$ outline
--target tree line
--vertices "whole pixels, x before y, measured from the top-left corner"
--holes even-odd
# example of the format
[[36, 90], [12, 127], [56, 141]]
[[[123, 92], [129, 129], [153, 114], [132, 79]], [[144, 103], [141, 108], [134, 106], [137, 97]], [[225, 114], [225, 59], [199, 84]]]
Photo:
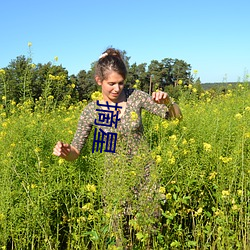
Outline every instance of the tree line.
[[[83, 69], [76, 75], [69, 75], [67, 69], [53, 62], [33, 64], [31, 57], [26, 57], [22, 55], [11, 61], [8, 66], [0, 70], [0, 94], [5, 103], [12, 101], [19, 103], [25, 100], [30, 99], [35, 101], [41, 98], [45, 99], [49, 96], [54, 98], [58, 102], [63, 101], [67, 97], [71, 99], [71, 102], [76, 102], [84, 100], [90, 100], [92, 92], [100, 90], [94, 79], [94, 71], [95, 61], [91, 65], [91, 69], [87, 71]], [[160, 61], [154, 60], [148, 65], [145, 63], [138, 64], [134, 63], [130, 65], [129, 61], [130, 59], [124, 50], [123, 53], [128, 70], [128, 77], [126, 81], [126, 86], [131, 87], [135, 87], [149, 93], [158, 89], [165, 91], [168, 86], [174, 87], [181, 83], [183, 87], [190, 84], [200, 82], [199, 78], [196, 80], [191, 71], [191, 65], [182, 60], [176, 59], [166, 58]]]

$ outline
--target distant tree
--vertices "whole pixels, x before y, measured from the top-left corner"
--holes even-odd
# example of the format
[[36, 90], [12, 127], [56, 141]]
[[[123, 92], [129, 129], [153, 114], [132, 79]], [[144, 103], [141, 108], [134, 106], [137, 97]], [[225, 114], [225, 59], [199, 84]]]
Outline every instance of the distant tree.
[[31, 85], [32, 71], [32, 67], [30, 59], [26, 59], [26, 57], [24, 56], [19, 56], [14, 60], [12, 60], [6, 68], [6, 83], [7, 97], [9, 100], [13, 100], [17, 102], [26, 98], [27, 97], [31, 97], [32, 95]]

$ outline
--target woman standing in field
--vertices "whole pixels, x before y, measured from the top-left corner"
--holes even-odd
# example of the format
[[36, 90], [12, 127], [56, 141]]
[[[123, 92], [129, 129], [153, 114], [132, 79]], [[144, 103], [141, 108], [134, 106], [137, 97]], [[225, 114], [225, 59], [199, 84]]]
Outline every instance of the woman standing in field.
[[[179, 106], [171, 100], [167, 93], [161, 91], [157, 92], [153, 92], [152, 97], [143, 91], [125, 88], [125, 82], [127, 74], [127, 70], [121, 52], [113, 48], [108, 48], [100, 57], [96, 64], [95, 75], [95, 79], [98, 85], [101, 86], [103, 99], [99, 101], [91, 101], [84, 109], [80, 117], [76, 133], [71, 144], [66, 143], [59, 141], [54, 148], [53, 154], [69, 161], [77, 159], [90, 133], [93, 126], [95, 127], [95, 135], [92, 153], [97, 145], [97, 151], [105, 148], [104, 152], [109, 152], [109, 158], [107, 166], [107, 172], [104, 176], [107, 182], [114, 168], [114, 161], [110, 160], [120, 156], [126, 154], [126, 164], [131, 164], [133, 158], [138, 155], [144, 140], [143, 135], [143, 128], [141, 114], [141, 110], [144, 109], [165, 119], [178, 118], [182, 116]], [[153, 200], [150, 194], [154, 186], [146, 188], [150, 178], [149, 170], [152, 166], [148, 163], [141, 168], [141, 177], [137, 180], [141, 183], [135, 182], [136, 187], [130, 187], [130, 190], [133, 189], [134, 195], [138, 198], [143, 188], [144, 189], [148, 200]], [[147, 149], [143, 148], [144, 157], [148, 159]], [[107, 191], [103, 200], [107, 200]]]

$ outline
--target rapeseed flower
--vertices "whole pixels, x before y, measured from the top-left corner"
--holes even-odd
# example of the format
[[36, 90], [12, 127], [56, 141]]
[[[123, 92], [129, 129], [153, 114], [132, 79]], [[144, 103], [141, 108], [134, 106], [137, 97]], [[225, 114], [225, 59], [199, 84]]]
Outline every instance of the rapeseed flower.
[[215, 172], [211, 172], [208, 178], [210, 180], [215, 178], [217, 174], [217, 172], [213, 171]]
[[211, 144], [204, 142], [203, 145], [204, 150], [208, 152], [211, 152], [212, 151], [212, 147]]
[[103, 98], [103, 96], [101, 92], [100, 91], [96, 91], [91, 94], [91, 98], [93, 101], [102, 100]]
[[32, 43], [30, 42], [28, 42], [28, 47], [31, 47], [32, 45]]
[[159, 193], [165, 194], [166, 192], [166, 191], [165, 187], [161, 186], [159, 189]]
[[87, 184], [86, 187], [87, 191], [94, 193], [96, 192], [96, 186], [92, 184]]
[[222, 197], [224, 198], [230, 195], [230, 191], [228, 190], [223, 190], [222, 193]]
[[132, 111], [130, 114], [131, 119], [132, 121], [136, 121], [138, 118], [138, 114], [136, 112]]
[[0, 69], [0, 75], [5, 75], [5, 70], [4, 69]]
[[183, 81], [182, 80], [178, 80], [178, 84], [181, 85], [183, 84]]
[[54, 59], [54, 61], [58, 61], [58, 56], [55, 56]]
[[235, 117], [237, 120], [241, 120], [242, 118], [242, 114], [238, 113], [235, 115]]
[[156, 156], [155, 160], [157, 164], [161, 163], [162, 161], [162, 159], [160, 155], [156, 155]]
[[162, 120], [162, 126], [165, 130], [168, 126], [168, 123], [165, 119], [163, 122]]
[[172, 198], [172, 194], [171, 193], [167, 193], [166, 195], [166, 199], [169, 200]]
[[219, 158], [224, 164], [225, 162], [225, 164], [230, 162], [231, 160], [232, 162], [232, 157], [226, 157], [220, 156]]

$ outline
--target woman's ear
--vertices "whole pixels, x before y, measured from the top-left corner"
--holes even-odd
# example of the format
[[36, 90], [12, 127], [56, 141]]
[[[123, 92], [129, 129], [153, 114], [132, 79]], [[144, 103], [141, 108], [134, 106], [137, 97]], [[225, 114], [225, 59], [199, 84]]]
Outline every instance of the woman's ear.
[[96, 83], [100, 86], [102, 85], [102, 81], [101, 81], [100, 77], [96, 76], [95, 79]]

